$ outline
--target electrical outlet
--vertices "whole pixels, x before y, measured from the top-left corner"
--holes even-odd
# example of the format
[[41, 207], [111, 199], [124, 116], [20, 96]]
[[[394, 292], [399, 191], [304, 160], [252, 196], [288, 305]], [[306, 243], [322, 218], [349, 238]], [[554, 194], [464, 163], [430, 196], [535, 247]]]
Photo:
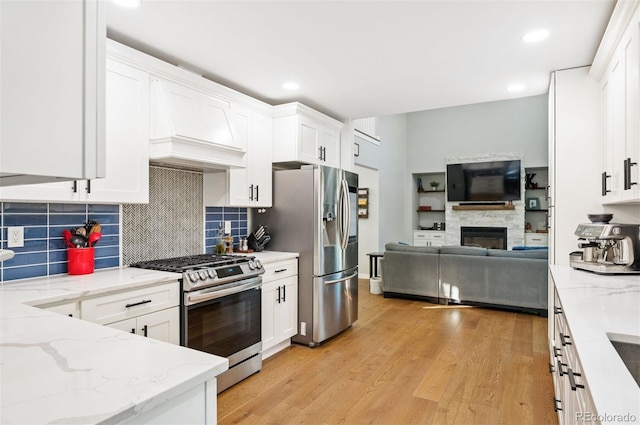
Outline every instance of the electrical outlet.
[[300, 325], [300, 332], [301, 336], [306, 336], [306, 322], [301, 322]]
[[7, 227], [7, 247], [11, 248], [14, 247], [24, 247], [24, 227]]
[[224, 230], [226, 234], [231, 234], [231, 221], [225, 221], [224, 224]]

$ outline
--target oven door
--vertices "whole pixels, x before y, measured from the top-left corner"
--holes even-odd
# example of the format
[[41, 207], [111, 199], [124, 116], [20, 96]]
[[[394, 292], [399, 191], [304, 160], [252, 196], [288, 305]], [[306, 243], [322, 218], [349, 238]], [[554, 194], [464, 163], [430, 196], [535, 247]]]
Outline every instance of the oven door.
[[261, 276], [218, 287], [184, 293], [184, 300], [183, 319], [181, 325], [181, 345], [220, 356], [229, 358], [229, 368], [260, 352], [261, 348]]

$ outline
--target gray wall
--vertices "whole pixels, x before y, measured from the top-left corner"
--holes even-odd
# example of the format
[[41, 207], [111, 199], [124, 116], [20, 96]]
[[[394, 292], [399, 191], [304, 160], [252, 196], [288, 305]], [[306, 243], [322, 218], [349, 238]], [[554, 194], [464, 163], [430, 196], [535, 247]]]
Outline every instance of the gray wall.
[[548, 122], [548, 95], [530, 97], [416, 112], [407, 114], [408, 162], [408, 173], [445, 171], [445, 157], [484, 155], [488, 153], [513, 152], [522, 152], [524, 156], [524, 167], [547, 166]]

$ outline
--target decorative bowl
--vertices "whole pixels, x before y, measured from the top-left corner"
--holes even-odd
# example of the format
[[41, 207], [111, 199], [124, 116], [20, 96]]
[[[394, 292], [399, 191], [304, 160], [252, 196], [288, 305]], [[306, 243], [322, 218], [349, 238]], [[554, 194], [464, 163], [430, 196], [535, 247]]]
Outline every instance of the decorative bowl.
[[608, 223], [612, 220], [613, 216], [613, 214], [588, 214], [588, 219], [593, 223]]

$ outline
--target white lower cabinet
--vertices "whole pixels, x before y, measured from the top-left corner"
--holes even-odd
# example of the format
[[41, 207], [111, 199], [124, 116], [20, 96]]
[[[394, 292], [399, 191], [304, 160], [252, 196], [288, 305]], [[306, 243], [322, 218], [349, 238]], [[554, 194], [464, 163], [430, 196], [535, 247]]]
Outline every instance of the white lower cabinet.
[[179, 345], [179, 285], [176, 281], [132, 290], [119, 292], [98, 297], [85, 299], [80, 301], [81, 319], [104, 325], [110, 326], [128, 332]]
[[577, 351], [573, 342], [570, 330], [562, 309], [562, 305], [554, 288], [554, 294], [553, 317], [554, 325], [553, 340], [550, 345], [551, 351], [551, 357], [550, 370], [553, 376], [555, 396], [554, 401], [554, 407], [558, 415], [559, 425], [576, 423], [587, 424], [598, 424], [597, 413], [583, 371]]
[[68, 317], [80, 318], [79, 310], [79, 306], [77, 302], [69, 302], [71, 303], [57, 304], [38, 306], [40, 308], [53, 312], [60, 314], [70, 316]]
[[125, 320], [108, 324], [106, 326], [121, 330], [127, 332], [178, 345], [179, 343], [179, 307], [172, 308], [151, 313]]
[[263, 276], [262, 297], [262, 354], [264, 359], [290, 345], [290, 338], [297, 333], [298, 297], [298, 259], [293, 259], [263, 264], [266, 272]]
[[413, 246], [430, 246], [437, 247], [445, 245], [446, 241], [445, 232], [441, 231], [424, 231], [418, 230], [413, 232]]

